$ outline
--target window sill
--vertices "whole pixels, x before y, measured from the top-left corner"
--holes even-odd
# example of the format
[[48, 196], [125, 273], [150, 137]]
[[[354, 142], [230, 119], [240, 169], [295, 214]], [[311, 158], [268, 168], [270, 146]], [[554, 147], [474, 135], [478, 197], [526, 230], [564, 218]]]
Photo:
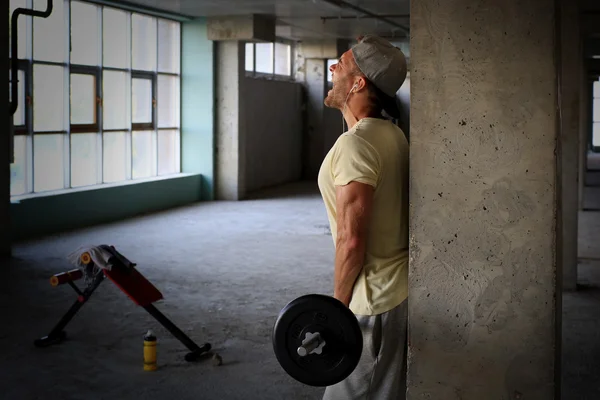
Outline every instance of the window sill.
[[263, 80], [271, 81], [292, 82], [292, 83], [296, 82], [293, 76], [280, 75], [274, 74], [270, 74], [247, 71], [246, 72], [246, 78], [256, 79]]
[[193, 173], [178, 173], [174, 174], [151, 177], [112, 183], [107, 183], [87, 186], [67, 189], [64, 189], [19, 195], [15, 196], [11, 196], [11, 203], [16, 204], [31, 199], [64, 195], [73, 193], [99, 190], [117, 187], [127, 186], [159, 181], [182, 178], [197, 175]]

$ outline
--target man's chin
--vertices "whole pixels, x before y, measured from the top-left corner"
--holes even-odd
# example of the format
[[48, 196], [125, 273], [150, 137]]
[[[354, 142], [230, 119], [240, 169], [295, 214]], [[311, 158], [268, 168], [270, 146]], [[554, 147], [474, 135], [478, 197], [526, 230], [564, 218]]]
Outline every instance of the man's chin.
[[329, 94], [324, 100], [324, 105], [330, 108], [337, 108], [339, 107], [335, 106], [335, 103], [333, 99]]

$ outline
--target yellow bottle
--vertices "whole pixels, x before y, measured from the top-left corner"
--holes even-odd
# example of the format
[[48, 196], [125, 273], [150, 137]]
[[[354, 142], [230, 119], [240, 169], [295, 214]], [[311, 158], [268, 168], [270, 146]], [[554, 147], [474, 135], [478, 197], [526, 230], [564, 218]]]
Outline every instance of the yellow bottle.
[[152, 331], [150, 329], [144, 337], [144, 371], [153, 371], [157, 369], [157, 350], [156, 346], [157, 344], [157, 340]]

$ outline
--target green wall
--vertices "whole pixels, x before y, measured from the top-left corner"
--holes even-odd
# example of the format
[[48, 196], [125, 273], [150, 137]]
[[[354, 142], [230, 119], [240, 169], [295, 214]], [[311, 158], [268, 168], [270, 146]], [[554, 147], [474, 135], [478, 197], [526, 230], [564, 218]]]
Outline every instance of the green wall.
[[182, 174], [145, 181], [103, 186], [81, 190], [69, 190], [45, 196], [31, 197], [12, 203], [10, 207], [11, 225], [11, 240], [17, 241], [97, 224], [112, 222], [146, 213], [167, 209], [213, 198], [214, 151], [213, 132], [213, 43], [207, 39], [207, 29], [206, 20], [182, 21], [182, 32], [181, 147]]
[[185, 145], [182, 149], [182, 172], [197, 173], [202, 174], [202, 200], [214, 200], [214, 94], [214, 55], [213, 42], [207, 39], [207, 24], [205, 18], [193, 21], [184, 22], [182, 29], [182, 63], [181, 67], [182, 79], [181, 99], [182, 119], [182, 141]]
[[144, 182], [123, 184], [108, 187], [83, 190], [67, 191], [61, 194], [28, 198], [17, 203], [11, 203], [12, 233], [13, 240], [21, 240], [73, 229], [120, 220], [150, 212], [162, 210], [195, 202], [200, 200], [201, 192], [201, 175], [182, 175], [172, 178], [166, 178]]

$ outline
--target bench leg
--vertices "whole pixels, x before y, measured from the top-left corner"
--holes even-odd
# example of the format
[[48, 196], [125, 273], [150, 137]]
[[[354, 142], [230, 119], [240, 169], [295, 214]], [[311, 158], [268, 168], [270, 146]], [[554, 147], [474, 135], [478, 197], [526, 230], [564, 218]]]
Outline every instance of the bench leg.
[[157, 320], [172, 334], [186, 346], [191, 351], [185, 357], [185, 361], [195, 361], [211, 349], [211, 345], [207, 343], [200, 347], [193, 341], [163, 314], [153, 305], [151, 304], [142, 307]]

